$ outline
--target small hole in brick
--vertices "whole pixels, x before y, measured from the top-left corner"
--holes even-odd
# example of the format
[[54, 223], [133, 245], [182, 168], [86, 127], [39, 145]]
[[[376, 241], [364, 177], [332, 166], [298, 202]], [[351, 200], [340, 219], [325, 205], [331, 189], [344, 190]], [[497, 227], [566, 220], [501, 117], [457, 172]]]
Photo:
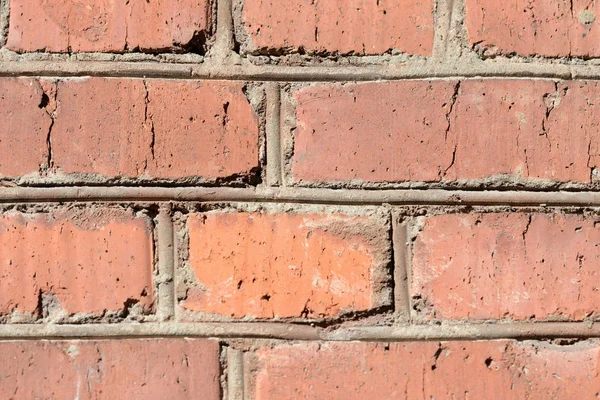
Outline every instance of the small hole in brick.
[[40, 103], [38, 106], [41, 110], [42, 109], [48, 106], [50, 100], [47, 94], [43, 93], [41, 98]]

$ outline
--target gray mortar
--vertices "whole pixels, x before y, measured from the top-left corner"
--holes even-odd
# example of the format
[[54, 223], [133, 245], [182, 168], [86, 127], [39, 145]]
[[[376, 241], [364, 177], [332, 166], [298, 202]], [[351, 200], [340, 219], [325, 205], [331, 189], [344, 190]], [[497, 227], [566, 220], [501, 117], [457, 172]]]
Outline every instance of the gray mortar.
[[254, 182], [255, 184], [266, 181], [266, 126], [267, 102], [264, 84], [256, 82], [251, 82], [245, 85], [244, 93], [250, 104], [258, 117], [259, 123], [259, 141], [258, 145], [259, 155], [259, 170], [260, 175], [255, 177], [250, 176], [250, 180], [256, 181], [258, 177], [258, 182]]
[[[177, 338], [219, 338], [235, 344], [235, 348], [255, 349], [262, 345], [274, 346], [280, 341], [354, 341], [375, 342], [485, 340], [510, 339], [528, 340], [551, 339], [600, 339], [600, 325], [592, 322], [575, 323], [555, 322], [541, 323], [521, 322], [492, 324], [486, 323], [473, 324], [469, 323], [443, 323], [439, 325], [431, 325], [363, 327], [341, 327], [331, 330], [303, 325], [268, 323], [150, 323], [73, 325], [37, 324], [0, 325], [0, 341], [52, 339], [57, 340], [61, 339], [132, 338], [172, 337]], [[564, 341], [554, 340], [555, 345], [560, 345]], [[547, 346], [554, 343], [546, 341]]]
[[227, 378], [226, 395], [222, 398], [229, 400], [244, 400], [244, 352], [230, 346], [226, 348], [227, 360]]
[[215, 32], [213, 46], [209, 47], [208, 58], [216, 60], [217, 63], [230, 64], [234, 64], [239, 62], [239, 57], [235, 52], [235, 47], [233, 29], [232, 5], [230, 0], [212, 0], [213, 19], [214, 23], [213, 28], [213, 32]]
[[243, 26], [242, 16], [243, 14], [244, 0], [228, 0], [231, 4], [232, 8], [233, 30], [233, 35], [236, 47], [239, 47], [239, 52], [242, 56], [246, 54], [254, 49], [254, 45], [252, 44], [249, 36], [246, 32]]
[[282, 169], [282, 182], [284, 186], [291, 186], [295, 183], [292, 180], [292, 161], [294, 153], [295, 142], [294, 135], [297, 126], [296, 113], [296, 109], [297, 105], [292, 95], [295, 86], [289, 84], [282, 87], [281, 96], [280, 126], [281, 128], [280, 135], [282, 160], [279, 161]]
[[266, 113], [265, 129], [266, 137], [266, 184], [271, 187], [281, 185], [283, 180], [282, 169], [282, 162], [283, 158], [281, 142], [281, 89], [279, 84], [275, 82], [270, 82], [265, 87], [267, 108]]
[[394, 280], [393, 278], [395, 313], [396, 321], [403, 323], [410, 321], [410, 318], [412, 306], [410, 297], [409, 284], [411, 277], [410, 273], [411, 269], [411, 244], [408, 232], [409, 229], [406, 222], [402, 221], [398, 211], [394, 210], [392, 213], [392, 242], [394, 254]]
[[210, 204], [228, 203], [271, 204], [341, 205], [377, 206], [382, 204], [425, 207], [432, 206], [486, 206], [533, 207], [537, 206], [552, 207], [596, 207], [600, 205], [600, 193], [593, 191], [552, 192], [534, 191], [475, 191], [453, 190], [399, 190], [375, 191], [261, 187], [257, 188], [233, 188], [221, 187], [217, 188], [159, 187], [72, 187], [28, 188], [7, 186], [0, 190], [0, 204], [59, 203], [78, 202], [83, 205], [96, 202], [108, 202], [151, 205], [156, 202], [190, 202]]
[[8, 34], [9, 24], [10, 11], [9, 0], [0, 0], [0, 48], [4, 47], [6, 44]]

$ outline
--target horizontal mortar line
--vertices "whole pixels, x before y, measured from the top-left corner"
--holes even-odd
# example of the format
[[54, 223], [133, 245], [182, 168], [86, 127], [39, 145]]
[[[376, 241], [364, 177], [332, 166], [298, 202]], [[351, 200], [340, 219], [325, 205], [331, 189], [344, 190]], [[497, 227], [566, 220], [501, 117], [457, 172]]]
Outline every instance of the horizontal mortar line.
[[525, 339], [580, 338], [585, 339], [600, 338], [600, 325], [580, 322], [545, 322], [535, 323], [525, 322], [489, 324], [459, 324], [359, 327], [329, 329], [303, 325], [261, 322], [253, 323], [150, 323], [98, 324], [84, 325], [28, 324], [0, 325], [0, 341], [48, 339], [85, 339], [108, 338], [117, 339], [140, 338], [175, 338], [179, 337], [196, 338], [241, 339], [265, 339], [307, 341], [405, 341]]
[[419, 189], [377, 190], [306, 188], [275, 188], [261, 187], [257, 188], [163, 187], [0, 187], [0, 203], [89, 202], [95, 201], [112, 202], [167, 202], [171, 201], [192, 202], [250, 202], [326, 204], [353, 205], [484, 205], [531, 206], [600, 206], [600, 192], [588, 191], [575, 192], [559, 191], [550, 192], [534, 191], [473, 191], [432, 189], [426, 190]]
[[285, 66], [267, 65], [263, 66], [249, 65], [195, 64], [147, 62], [70, 61], [8, 61], [0, 62], [0, 76], [32, 76], [65, 77], [93, 76], [106, 77], [158, 78], [181, 79], [212, 79], [258, 81], [315, 81], [364, 81], [445, 78], [474, 78], [478, 77], [572, 79], [600, 79], [600, 65], [575, 65], [539, 63], [478, 61], [466, 60], [462, 62], [451, 61], [444, 64], [436, 61], [423, 62], [419, 61], [394, 64], [363, 66]]

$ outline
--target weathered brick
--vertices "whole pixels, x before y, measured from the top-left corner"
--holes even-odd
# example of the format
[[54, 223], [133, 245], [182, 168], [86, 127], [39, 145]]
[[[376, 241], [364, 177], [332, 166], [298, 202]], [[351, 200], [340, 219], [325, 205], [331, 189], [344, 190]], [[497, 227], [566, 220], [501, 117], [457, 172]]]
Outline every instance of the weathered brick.
[[493, 0], [466, 0], [467, 15], [466, 22], [470, 44], [490, 55], [503, 54], [516, 54], [526, 56], [532, 55], [552, 57], [598, 57], [600, 53], [600, 33], [596, 27], [600, 5], [586, 0], [513, 0], [500, 2]]
[[388, 0], [372, 1], [361, 0], [341, 1], [309, 2], [302, 0], [292, 0], [284, 2], [269, 0], [244, 0], [241, 19], [242, 28], [249, 37], [248, 50], [271, 51], [279, 51], [283, 49], [291, 51], [306, 51], [312, 53], [334, 53], [368, 55], [385, 53], [391, 50], [399, 50], [408, 54], [430, 55], [433, 47], [433, 0], [411, 0], [400, 3]]
[[55, 122], [51, 136], [53, 162], [58, 171], [67, 174], [90, 174], [103, 177], [146, 178], [159, 178], [170, 179], [196, 177], [211, 180], [237, 175], [247, 178], [258, 165], [258, 119], [243, 92], [243, 84], [235, 82], [193, 82], [189, 81], [89, 78], [59, 81]]
[[293, 132], [294, 148], [290, 169], [293, 181], [303, 184], [318, 182], [394, 182], [417, 181], [433, 182], [472, 181], [494, 178], [500, 183], [508, 181], [591, 183], [599, 161], [600, 145], [596, 132], [600, 119], [595, 99], [600, 91], [598, 82], [578, 81], [558, 84], [542, 80], [495, 80], [467, 80], [460, 83], [445, 81], [394, 82], [345, 85], [317, 85], [298, 90], [293, 96], [297, 126]]
[[508, 318], [520, 320], [531, 318], [542, 319], [554, 318], [580, 320], [591, 315], [597, 315], [598, 271], [596, 266], [600, 257], [600, 249], [597, 245], [600, 240], [597, 218], [568, 214], [491, 213], [487, 214], [455, 214], [430, 217], [425, 220], [423, 229], [416, 239], [412, 264], [411, 292], [414, 299], [414, 306], [422, 316], [452, 319], [493, 319]]
[[117, 311], [127, 308], [126, 304], [138, 303], [146, 310], [150, 310], [153, 303], [153, 250], [151, 234], [147, 219], [134, 216], [127, 212], [114, 209], [87, 210], [78, 211], [58, 211], [40, 214], [27, 214], [13, 212], [0, 216], [0, 313], [4, 314], [16, 311], [23, 313], [43, 313], [40, 304], [45, 296], [51, 296], [67, 314], [84, 313], [100, 314], [106, 311]]
[[179, 291], [185, 293], [185, 300], [180, 304], [184, 309], [237, 318], [245, 317], [268, 318], [305, 318], [335, 317], [347, 312], [367, 311], [378, 307], [390, 305], [391, 299], [388, 270], [391, 254], [387, 221], [378, 217], [352, 217], [343, 215], [232, 213], [213, 213], [190, 215], [188, 222], [190, 245], [190, 265], [195, 279], [188, 280], [187, 286], [180, 287]]
[[214, 400], [220, 399], [219, 345], [216, 341], [180, 339], [154, 339], [150, 340], [5, 342], [0, 344], [0, 397], [4, 399], [139, 399], [187, 399], [198, 398]]
[[170, 81], [148, 81], [148, 112], [155, 131], [154, 160], [149, 165], [149, 174], [154, 177], [169, 178], [192, 176], [199, 176], [209, 179], [225, 178], [236, 175], [248, 179], [259, 165], [259, 135], [258, 118], [244, 93], [244, 84], [239, 82], [214, 81], [200, 82], [187, 81], [174, 84]]
[[0, 125], [0, 176], [10, 178], [38, 172], [42, 167], [47, 166], [48, 156], [47, 136], [53, 120], [44, 107], [44, 91], [39, 81], [34, 79], [26, 78], [17, 79], [13, 78], [0, 79], [0, 117], [2, 121]]
[[451, 119], [451, 130], [449, 134], [456, 143], [455, 163], [446, 173], [447, 180], [478, 179], [496, 175], [501, 175], [533, 179], [544, 179], [557, 182], [574, 182], [591, 183], [592, 173], [598, 162], [600, 143], [596, 133], [600, 120], [595, 99], [600, 91], [600, 87], [596, 82], [580, 81], [556, 84], [550, 81], [528, 80], [486, 80], [480, 81], [465, 81], [461, 85]]
[[146, 117], [146, 91], [143, 80], [94, 78], [59, 81], [57, 92], [57, 107], [51, 137], [53, 165], [61, 172], [67, 174], [90, 174], [108, 177], [137, 177], [143, 174], [151, 154], [152, 135], [151, 124]]
[[36, 51], [59, 52], [124, 52], [137, 50], [164, 51], [185, 49], [189, 45], [193, 46], [210, 32], [211, 19], [210, 2], [206, 0], [186, 0], [124, 1], [104, 0], [91, 2], [79, 0], [13, 0], [10, 4], [10, 24], [7, 45], [9, 49], [20, 52]]
[[448, 125], [445, 114], [449, 112], [456, 82], [450, 81], [405, 81], [399, 82], [310, 86], [294, 92], [293, 97], [296, 107], [297, 126], [293, 133], [294, 149], [291, 168], [292, 176], [295, 181], [410, 181], [436, 181], [452, 162], [452, 144], [447, 142], [445, 133]]
[[255, 361], [250, 363], [257, 372], [251, 389], [254, 398], [262, 400], [288, 398], [317, 399], [411, 399], [415, 398], [444, 399], [489, 398], [492, 393], [494, 398], [562, 399], [595, 398], [600, 390], [597, 367], [600, 350], [597, 341], [585, 342], [566, 347], [539, 342], [487, 341], [483, 342], [446, 342], [442, 343], [420, 342], [396, 343], [309, 343], [285, 345], [259, 350]]

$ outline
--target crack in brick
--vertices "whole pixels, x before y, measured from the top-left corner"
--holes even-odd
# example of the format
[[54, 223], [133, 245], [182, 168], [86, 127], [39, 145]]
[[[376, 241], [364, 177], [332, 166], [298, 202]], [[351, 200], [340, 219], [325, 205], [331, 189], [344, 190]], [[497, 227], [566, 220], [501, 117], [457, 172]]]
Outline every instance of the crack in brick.
[[595, 166], [591, 165], [591, 144], [592, 146], [591, 139], [590, 139], [588, 143], [587, 152], [588, 158], [587, 162], [587, 166], [590, 170], [590, 182], [594, 182], [593, 181]]
[[[522, 233], [523, 242], [527, 241], [526, 240], [526, 236], [530, 228], [532, 221], [532, 215], [529, 215], [528, 217], [528, 221], [525, 228]], [[526, 251], [526, 246], [525, 249]]]
[[53, 99], [50, 99], [50, 96], [46, 92], [41, 81], [37, 81], [42, 92], [38, 107], [44, 110], [50, 119], [50, 123], [46, 137], [47, 154], [46, 163], [40, 167], [40, 174], [45, 175], [53, 166], [52, 133], [55, 123], [55, 115], [57, 104], [58, 82], [51, 82], [54, 87], [53, 94]]
[[548, 131], [548, 125], [549, 119], [552, 113], [557, 106], [561, 103], [562, 97], [568, 93], [568, 87], [563, 88], [563, 92], [562, 96], [559, 89], [559, 83], [555, 81], [555, 92], [551, 93], [546, 93], [543, 97], [543, 101], [546, 107], [546, 112], [541, 124], [542, 128], [542, 132], [539, 136], [545, 136], [548, 142], [549, 147], [551, 150], [551, 142], [549, 138]]
[[[149, 102], [150, 104], [148, 84], [146, 80], [144, 80], [143, 83], [145, 91], [145, 95], [144, 124], [149, 123], [151, 135], [151, 141], [149, 147], [151, 159], [155, 162], [155, 143], [156, 139], [155, 128], [152, 116], [149, 112]], [[148, 161], [146, 158], [144, 168], [145, 172], [148, 167]]]
[[[457, 81], [454, 90], [446, 117], [447, 125], [445, 132], [445, 142], [447, 142], [449, 132], [451, 131], [452, 122], [451, 119], [459, 94], [461, 83], [461, 81]], [[458, 142], [455, 138], [455, 141], [451, 161], [449, 165], [444, 171], [440, 178], [445, 178], [449, 170], [455, 165], [456, 157]]]

